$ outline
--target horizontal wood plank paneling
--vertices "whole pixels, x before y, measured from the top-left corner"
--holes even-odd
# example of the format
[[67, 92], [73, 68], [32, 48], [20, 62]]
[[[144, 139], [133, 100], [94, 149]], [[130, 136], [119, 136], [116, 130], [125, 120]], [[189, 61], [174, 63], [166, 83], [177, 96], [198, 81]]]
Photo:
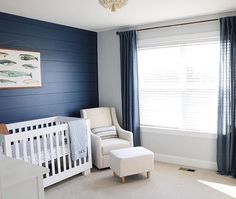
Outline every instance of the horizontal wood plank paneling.
[[[44, 38], [36, 37], [33, 36], [21, 35], [14, 33], [5, 32], [1, 31], [0, 34], [0, 43], [4, 45], [4, 44], [11, 45], [17, 47], [21, 45], [22, 42], [26, 48], [32, 48], [37, 49], [35, 48], [51, 50], [66, 51], [66, 53], [69, 47], [70, 51], [70, 52], [74, 52], [78, 53], [79, 52], [83, 52], [96, 53], [97, 49], [95, 44], [94, 46], [94, 42], [90, 41], [90, 43], [80, 44], [79, 43], [80, 47], [78, 50], [78, 43], [76, 42], [72, 42], [57, 40], [56, 41], [52, 39], [47, 39], [46, 43]], [[90, 45], [90, 49], [86, 48], [87, 45]], [[16, 44], [15, 41], [19, 41]]]
[[7, 19], [8, 21], [12, 21], [19, 22], [23, 24], [26, 23], [37, 26], [42, 26], [47, 28], [51, 28], [55, 30], [58, 30], [65, 31], [65, 27], [67, 28], [66, 31], [77, 32], [78, 32], [82, 35], [83, 34], [87, 35], [91, 35], [96, 34], [95, 32], [87, 31], [82, 29], [78, 29], [71, 27], [60, 25], [59, 25], [52, 23], [45, 23], [44, 21], [34, 20], [33, 20], [29, 18], [19, 17], [14, 16], [16, 15], [11, 15], [0, 12], [0, 18], [3, 19]]
[[[7, 14], [0, 12], [0, 48], [13, 48], [27, 50], [36, 50], [41, 52], [42, 87], [31, 89], [16, 89], [0, 90], [0, 122], [8, 123], [59, 115], [70, 116], [79, 116], [79, 112], [81, 108], [93, 107], [98, 106], [98, 91], [97, 68], [97, 33], [45, 22]], [[5, 66], [0, 66], [1, 69]]]
[[[16, 114], [11, 114], [14, 113], [10, 110], [6, 110], [0, 112], [6, 117], [0, 121], [6, 123], [10, 122], [6, 119], [11, 117], [11, 122], [24, 121], [29, 120], [29, 116], [30, 114], [30, 119], [36, 119], [40, 118], [49, 117], [57, 115], [63, 115], [78, 116], [79, 114], [79, 110], [83, 107], [90, 107], [92, 103], [93, 105], [93, 100], [91, 99], [90, 101], [76, 102], [58, 104], [60, 103], [49, 105], [45, 105], [37, 106], [37, 108], [33, 107], [25, 107], [13, 109]], [[17, 113], [21, 113], [22, 114], [19, 114]]]
[[3, 107], [0, 107], [0, 111], [13, 109], [13, 110], [17, 108], [34, 107], [36, 102], [38, 106], [55, 104], [55, 101], [60, 104], [64, 103], [81, 102], [85, 101], [89, 101], [91, 97], [96, 98], [96, 96], [94, 92], [88, 91], [84, 91], [86, 92], [66, 93], [65, 92], [62, 96], [60, 93], [44, 94], [38, 95], [32, 95], [29, 99], [29, 95], [1, 97], [0, 100], [0, 104], [2, 104], [7, 100], [8, 103]]
[[76, 82], [69, 82], [67, 83], [61, 82], [59, 83], [51, 83], [43, 84], [42, 88], [32, 89], [24, 89], [24, 91], [23, 93], [21, 89], [13, 90], [0, 90], [0, 97], [6, 96], [10, 96], [29, 95], [50, 94], [51, 93], [62, 93], [60, 94], [71, 92], [76, 92], [87, 91], [87, 90], [96, 92], [97, 88], [96, 82], [91, 82], [87, 83], [81, 82], [80, 83]]
[[[88, 63], [77, 63], [69, 62], [51, 61], [42, 61], [41, 59], [41, 63], [46, 66], [45, 67], [41, 69], [46, 72], [46, 71], [51, 72], [82, 72], [95, 72], [96, 74], [97, 69], [97, 65], [95, 62], [94, 64]], [[76, 66], [76, 67], [73, 66], [77, 65]]]

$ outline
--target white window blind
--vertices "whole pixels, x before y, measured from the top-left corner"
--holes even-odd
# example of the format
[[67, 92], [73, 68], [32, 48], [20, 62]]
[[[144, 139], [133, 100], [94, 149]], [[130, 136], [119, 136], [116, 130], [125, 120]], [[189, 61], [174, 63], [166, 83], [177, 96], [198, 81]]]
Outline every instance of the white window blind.
[[161, 47], [138, 49], [139, 80], [140, 108], [140, 115], [141, 125], [146, 125], [170, 128], [176, 129], [189, 130], [205, 132], [216, 132], [217, 124], [217, 111], [218, 89], [219, 63], [219, 41], [212, 41], [208, 42], [204, 41], [192, 43], [181, 43], [170, 46], [161, 45]]

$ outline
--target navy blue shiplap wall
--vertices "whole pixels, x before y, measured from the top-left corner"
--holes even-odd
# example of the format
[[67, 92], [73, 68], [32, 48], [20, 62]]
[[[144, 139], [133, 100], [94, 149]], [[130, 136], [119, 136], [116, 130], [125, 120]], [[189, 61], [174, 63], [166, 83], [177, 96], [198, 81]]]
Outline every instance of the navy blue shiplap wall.
[[81, 108], [93, 107], [98, 106], [98, 91], [97, 68], [97, 33], [49, 23], [16, 16], [3, 13], [0, 13], [0, 48], [6, 48], [27, 50], [36, 50], [41, 52], [41, 57], [42, 87], [31, 89], [18, 89], [0, 90], [0, 122], [9, 123], [58, 115], [69, 116], [79, 116], [79, 112]]

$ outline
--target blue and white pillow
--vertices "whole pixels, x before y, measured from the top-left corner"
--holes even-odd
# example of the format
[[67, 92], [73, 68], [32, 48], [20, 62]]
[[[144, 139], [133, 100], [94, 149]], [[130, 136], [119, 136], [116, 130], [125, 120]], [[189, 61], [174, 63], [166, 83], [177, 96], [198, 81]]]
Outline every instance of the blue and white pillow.
[[118, 137], [117, 133], [116, 128], [115, 126], [110, 126], [108, 127], [100, 127], [92, 129], [92, 132], [98, 136], [102, 138], [100, 139], [105, 139], [116, 138]]

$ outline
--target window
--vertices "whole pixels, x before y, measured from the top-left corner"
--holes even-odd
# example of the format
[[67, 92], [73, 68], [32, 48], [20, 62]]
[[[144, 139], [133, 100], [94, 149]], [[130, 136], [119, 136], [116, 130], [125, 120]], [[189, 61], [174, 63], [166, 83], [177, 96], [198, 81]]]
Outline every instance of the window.
[[201, 42], [180, 44], [171, 46], [162, 46], [153, 48], [139, 49], [138, 52], [139, 76], [140, 113], [141, 125], [155, 126], [167, 128], [205, 132], [216, 132], [217, 124], [217, 112], [218, 90], [219, 62], [219, 41], [211, 41], [209, 42]]

